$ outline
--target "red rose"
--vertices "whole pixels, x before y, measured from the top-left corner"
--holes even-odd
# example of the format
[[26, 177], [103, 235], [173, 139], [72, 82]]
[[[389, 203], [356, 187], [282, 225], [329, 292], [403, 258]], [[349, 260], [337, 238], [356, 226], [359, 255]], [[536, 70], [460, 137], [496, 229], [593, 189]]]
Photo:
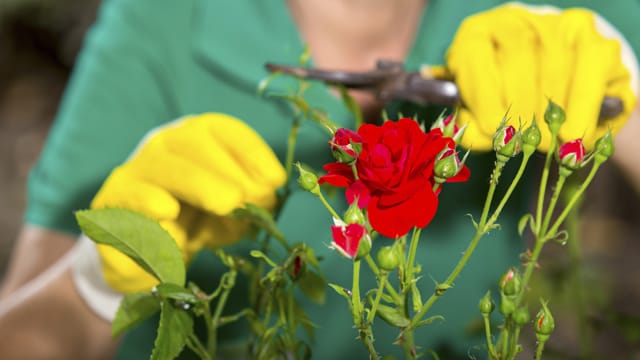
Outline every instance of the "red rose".
[[583, 161], [585, 158], [585, 149], [581, 139], [578, 139], [565, 143], [559, 147], [558, 152], [558, 156], [562, 165], [568, 167], [569, 169], [576, 170], [582, 166]]
[[371, 241], [364, 226], [356, 223], [352, 224], [345, 224], [340, 221], [336, 221], [336, 225], [331, 226], [333, 241], [332, 246], [342, 254], [347, 257], [352, 259], [355, 258], [358, 253], [358, 249], [362, 240], [371, 242]]
[[[433, 167], [437, 156], [443, 149], [455, 147], [455, 142], [451, 138], [443, 137], [440, 129], [435, 129], [426, 134], [414, 120], [406, 118], [395, 122], [389, 121], [380, 126], [365, 123], [357, 130], [362, 140], [362, 149], [355, 162], [358, 178], [354, 177], [351, 167], [342, 163], [327, 164], [324, 168], [329, 173], [319, 179], [320, 184], [326, 182], [338, 187], [347, 187], [346, 195], [349, 204], [358, 199], [358, 205], [367, 209], [370, 226], [384, 236], [394, 238], [405, 235], [414, 227], [425, 228], [436, 213], [438, 201], [433, 189], [434, 185]], [[458, 174], [447, 181], [465, 181], [470, 174], [466, 167]]]

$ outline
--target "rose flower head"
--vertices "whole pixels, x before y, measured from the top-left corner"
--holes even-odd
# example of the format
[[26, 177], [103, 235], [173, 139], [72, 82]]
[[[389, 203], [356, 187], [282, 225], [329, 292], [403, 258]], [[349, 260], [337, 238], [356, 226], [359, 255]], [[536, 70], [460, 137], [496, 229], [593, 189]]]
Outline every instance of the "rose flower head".
[[[382, 125], [364, 124], [357, 130], [362, 140], [362, 147], [354, 165], [357, 171], [357, 180], [351, 167], [341, 162], [327, 164], [323, 169], [329, 172], [319, 179], [320, 184], [326, 182], [337, 187], [347, 187], [346, 196], [349, 203], [356, 201], [361, 208], [366, 208], [369, 223], [374, 230], [387, 237], [394, 238], [406, 235], [414, 227], [425, 228], [436, 213], [438, 201], [434, 188], [434, 166], [437, 156], [443, 149], [455, 147], [454, 139], [447, 137], [443, 137], [441, 129], [434, 129], [426, 134], [415, 121], [409, 118], [404, 118], [397, 121], [386, 121]], [[465, 181], [470, 175], [466, 166], [457, 174], [446, 181]]]
[[566, 143], [560, 146], [558, 150], [558, 156], [561, 166], [566, 168], [570, 170], [576, 170], [580, 168], [583, 164], [585, 157], [585, 149], [581, 139], [577, 139]]

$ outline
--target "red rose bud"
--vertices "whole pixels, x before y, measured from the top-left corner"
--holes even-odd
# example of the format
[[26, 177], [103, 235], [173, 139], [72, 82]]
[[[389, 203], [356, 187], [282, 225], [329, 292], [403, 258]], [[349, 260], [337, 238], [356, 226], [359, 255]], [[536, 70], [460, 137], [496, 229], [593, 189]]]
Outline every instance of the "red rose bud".
[[305, 190], [310, 192], [315, 195], [320, 195], [320, 189], [318, 183], [318, 179], [316, 175], [312, 172], [306, 169], [298, 163], [296, 165], [300, 173], [300, 175], [297, 180], [300, 186]]
[[[445, 148], [436, 156], [436, 160], [434, 166], [434, 178], [436, 182], [441, 184], [445, 182], [449, 178], [453, 177], [459, 173], [463, 167], [464, 161], [460, 161], [455, 150], [451, 148]], [[466, 161], [466, 154], [465, 159]]]
[[557, 135], [561, 126], [565, 121], [566, 117], [565, 112], [561, 107], [553, 102], [554, 101], [549, 100], [548, 105], [545, 111], [544, 118], [545, 122], [548, 124], [551, 134], [555, 136]]
[[493, 147], [497, 154], [499, 159], [506, 162], [509, 158], [514, 156], [518, 154], [520, 150], [520, 135], [512, 125], [501, 127], [495, 134], [493, 140]]
[[566, 143], [560, 146], [558, 150], [558, 156], [561, 167], [569, 171], [569, 173], [580, 168], [584, 162], [585, 154], [585, 149], [581, 139], [577, 139]]
[[293, 281], [297, 280], [303, 273], [306, 268], [306, 265], [302, 257], [298, 255], [293, 260], [290, 265], [288, 269], [289, 276], [290, 276]]
[[546, 302], [543, 301], [541, 310], [537, 313], [534, 326], [535, 326], [536, 337], [540, 340], [546, 341], [548, 337], [553, 331], [555, 327], [555, 322], [553, 317], [550, 311], [547, 306]]
[[397, 250], [394, 246], [383, 246], [378, 252], [376, 257], [378, 265], [382, 270], [388, 271], [392, 271], [398, 267], [400, 262], [400, 255]]
[[455, 122], [455, 114], [453, 115], [444, 116], [443, 112], [436, 120], [432, 125], [431, 130], [436, 129], [441, 129], [443, 137], [451, 137], [457, 144], [464, 133], [465, 128], [466, 130], [466, 125], [461, 128], [458, 127]]
[[502, 275], [499, 283], [499, 287], [501, 291], [504, 295], [511, 296], [517, 295], [521, 290], [521, 280], [519, 275], [516, 269], [512, 268]]
[[522, 149], [524, 153], [528, 154], [532, 154], [537, 148], [541, 141], [541, 133], [538, 127], [534, 118], [532, 122], [531, 126], [522, 132], [521, 137]]
[[478, 307], [480, 311], [483, 315], [488, 315], [492, 313], [495, 308], [495, 305], [491, 297], [490, 291], [487, 291], [487, 292], [479, 302]]
[[350, 129], [340, 128], [335, 133], [333, 138], [329, 142], [335, 159], [343, 163], [351, 163], [356, 159], [362, 148], [362, 138], [358, 133]]
[[601, 163], [605, 161], [611, 156], [613, 155], [615, 148], [612, 135], [610, 131], [609, 131], [595, 142], [595, 149], [594, 156], [596, 161]]
[[363, 239], [370, 244], [371, 241], [364, 226], [357, 224], [345, 224], [340, 220], [334, 219], [335, 225], [331, 227], [333, 239], [332, 247], [339, 251], [343, 255], [349, 258], [354, 259], [358, 253], [358, 248]]

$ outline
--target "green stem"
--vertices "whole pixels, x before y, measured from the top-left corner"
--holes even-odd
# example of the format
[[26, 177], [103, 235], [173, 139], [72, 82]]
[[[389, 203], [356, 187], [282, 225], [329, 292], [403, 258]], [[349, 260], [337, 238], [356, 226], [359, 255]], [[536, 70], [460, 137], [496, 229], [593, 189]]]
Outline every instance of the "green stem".
[[516, 355], [516, 350], [520, 333], [521, 329], [521, 327], [517, 325], [516, 324], [515, 329], [513, 329], [514, 332], [509, 345], [508, 351], [508, 355], [507, 359], [511, 359], [511, 360], [515, 359]]
[[[579, 239], [581, 238], [580, 233], [579, 204], [571, 210], [566, 221], [568, 231], [571, 235], [568, 239], [568, 246], [570, 261], [570, 271], [573, 293], [573, 299], [576, 306], [576, 313], [581, 352], [580, 354], [582, 359], [590, 359], [592, 356], [592, 333], [590, 325], [586, 315], [585, 291], [582, 273], [582, 257]], [[571, 193], [576, 192], [575, 181], [570, 181], [568, 186]]]
[[404, 289], [409, 289], [411, 284], [414, 279], [414, 270], [415, 268], [414, 263], [420, 236], [421, 232], [421, 228], [414, 228], [411, 241], [410, 246], [407, 262], [405, 265], [405, 275], [406, 273], [405, 279], [406, 283], [404, 285]]
[[544, 341], [539, 341], [538, 339], [537, 343], [536, 348], [535, 360], [541, 360], [542, 358], [542, 354], [544, 349], [545, 343]]
[[220, 317], [225, 306], [229, 295], [234, 285], [237, 271], [233, 269], [223, 275], [221, 282], [222, 282], [223, 290], [218, 301], [212, 318], [208, 319], [208, 331], [207, 352], [214, 358], [216, 357], [217, 347], [217, 330]]
[[285, 170], [287, 175], [287, 179], [290, 179], [291, 177], [294, 159], [295, 150], [295, 146], [299, 129], [299, 120], [297, 116], [294, 119], [288, 139], [286, 158], [285, 165]]
[[331, 214], [333, 218], [337, 219], [341, 219], [341, 218], [334, 209], [330, 205], [322, 194], [323, 193], [318, 193], [318, 197], [330, 213]]
[[[458, 276], [467, 263], [474, 251], [479, 241], [486, 232], [488, 227], [486, 223], [487, 218], [490, 208], [491, 203], [493, 199], [498, 181], [505, 163], [501, 161], [497, 161], [491, 178], [490, 185], [482, 212], [480, 221], [477, 225], [476, 231], [472, 239], [460, 260], [442, 285], [446, 288], [450, 287]], [[412, 319], [407, 329], [413, 329], [436, 301], [442, 293], [434, 292]]]
[[380, 277], [379, 284], [374, 301], [367, 317], [367, 325], [370, 326], [373, 321], [379, 304], [382, 296], [384, 287], [387, 282], [388, 272], [383, 272]]
[[359, 285], [360, 267], [360, 260], [353, 260], [353, 268], [352, 291], [351, 289], [352, 295], [351, 302], [353, 315], [354, 319], [354, 325], [359, 329], [361, 325], [362, 320], [361, 315], [361, 302]]
[[516, 298], [515, 303], [517, 309], [520, 305], [528, 286], [529, 282], [540, 255], [542, 249], [544, 245], [545, 241], [536, 237], [534, 249], [528, 262], [526, 266], [525, 272], [522, 278], [522, 287], [519, 293]]
[[490, 318], [488, 314], [483, 314], [484, 325], [485, 331], [486, 341], [490, 358], [492, 360], [497, 360], [498, 358], [493, 342], [491, 334], [490, 322]]
[[505, 318], [505, 328], [503, 331], [504, 336], [502, 340], [504, 341], [501, 345], [501, 355], [503, 356], [507, 356], [508, 346], [508, 345], [510, 341], [510, 335], [512, 327], [512, 322], [510, 316], [507, 316], [506, 320]]
[[598, 169], [602, 164], [602, 162], [595, 161], [588, 176], [578, 189], [576, 191], [571, 199], [564, 209], [560, 216], [556, 220], [554, 224], [551, 228], [547, 234], [555, 234], [560, 226], [574, 206], [580, 198], [586, 189], [593, 179]]
[[560, 174], [557, 181], [556, 186], [548, 207], [546, 211], [545, 217], [541, 227], [540, 234], [544, 234], [548, 228], [551, 218], [555, 209], [555, 207], [560, 196], [561, 191], [564, 185], [565, 181], [567, 177], [566, 175]]
[[[393, 298], [395, 303], [402, 303], [399, 295], [395, 289], [389, 281], [385, 281], [385, 288], [390, 296]], [[368, 265], [376, 277], [379, 278], [381, 277], [381, 272], [370, 254], [367, 254], [365, 258]]]
[[200, 359], [204, 360], [208, 360], [212, 359], [205, 348], [195, 334], [192, 333], [187, 337], [186, 342], [187, 347], [189, 347]]
[[540, 233], [540, 227], [542, 218], [542, 214], [544, 203], [544, 199], [550, 170], [550, 166], [552, 157], [556, 150], [557, 141], [556, 137], [552, 135], [549, 150], [546, 155], [545, 163], [539, 189], [537, 206], [536, 215], [536, 233]]
[[521, 178], [524, 173], [527, 164], [532, 154], [530, 153], [525, 153], [522, 160], [519, 168], [515, 176], [500, 202], [487, 222], [489, 224], [493, 224], [497, 219], [510, 197], [515, 189]]

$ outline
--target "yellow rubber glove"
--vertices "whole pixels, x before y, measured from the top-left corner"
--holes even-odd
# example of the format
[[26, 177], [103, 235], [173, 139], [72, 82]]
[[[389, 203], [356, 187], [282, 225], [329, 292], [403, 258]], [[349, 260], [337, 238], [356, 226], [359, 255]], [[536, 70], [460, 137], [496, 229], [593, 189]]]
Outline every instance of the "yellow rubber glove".
[[[563, 11], [549, 7], [526, 7], [516, 4], [509, 4], [469, 17], [463, 21], [446, 55], [447, 71], [458, 86], [463, 103], [458, 116], [459, 125], [468, 124], [462, 144], [475, 150], [491, 149], [493, 135], [508, 109], [509, 123], [516, 127], [529, 125], [534, 115], [543, 134], [539, 150], [546, 151], [551, 142], [543, 116], [549, 98], [566, 110], [566, 121], [560, 131], [561, 141], [567, 141], [582, 137], [587, 148], [592, 148], [596, 139], [610, 129], [615, 133], [629, 117], [637, 102], [638, 64], [631, 50], [614, 28], [594, 13], [585, 9], [570, 9]], [[618, 97], [624, 102], [624, 111], [619, 115], [602, 123], [598, 122], [599, 110], [604, 96]]]
[[[283, 185], [286, 179], [285, 171], [274, 153], [258, 134], [240, 120], [224, 114], [209, 113], [179, 119], [148, 134], [131, 157], [122, 165], [114, 169], [91, 203], [92, 208], [116, 207], [134, 210], [157, 220], [172, 236], [183, 251], [186, 263], [198, 251], [204, 247], [215, 248], [239, 240], [247, 227], [238, 221], [224, 216], [248, 202], [268, 208], [274, 205], [276, 189]], [[103, 273], [108, 284], [118, 291], [125, 293], [148, 290], [158, 283], [157, 279], [148, 274], [130, 259], [113, 248], [105, 245], [97, 245], [103, 262]]]

